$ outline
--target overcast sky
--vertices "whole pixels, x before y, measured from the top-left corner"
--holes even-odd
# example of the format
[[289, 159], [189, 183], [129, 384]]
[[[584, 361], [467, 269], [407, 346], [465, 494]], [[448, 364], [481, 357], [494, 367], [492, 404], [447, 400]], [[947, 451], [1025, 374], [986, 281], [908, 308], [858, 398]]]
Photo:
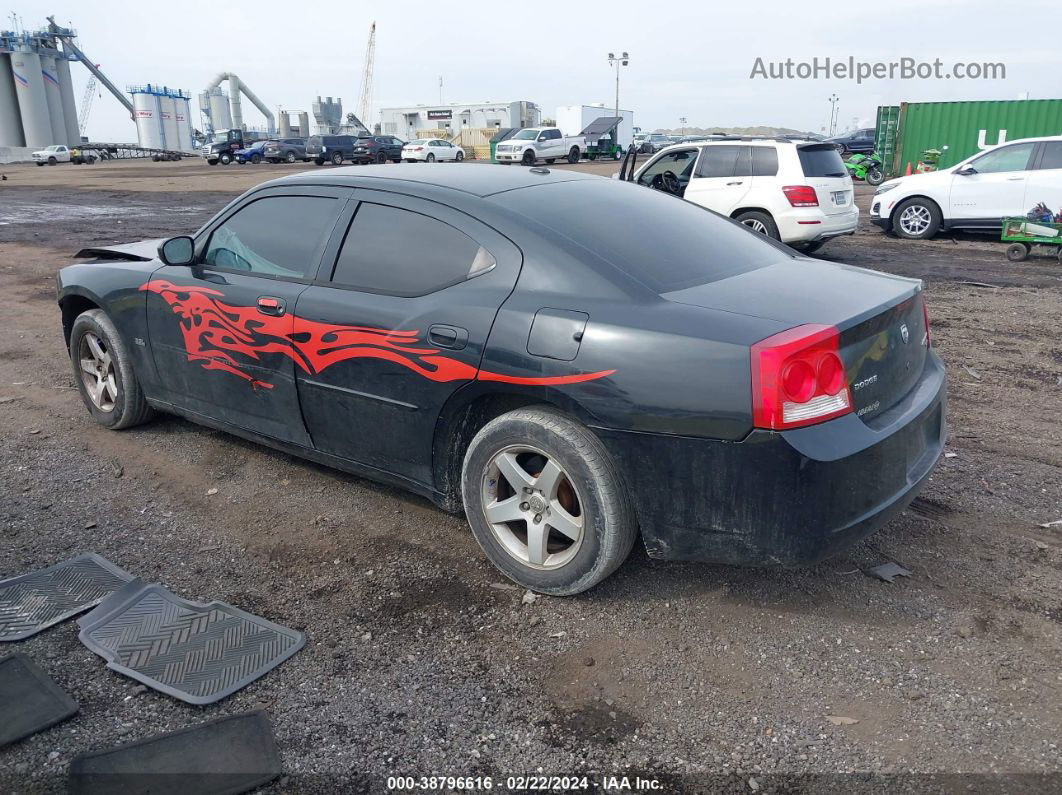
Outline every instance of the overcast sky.
[[[818, 131], [828, 124], [830, 93], [840, 96], [840, 128], [871, 122], [879, 103], [981, 99], [1053, 98], [1062, 96], [1056, 25], [1062, 18], [1058, 3], [1033, 0], [1009, 6], [985, 0], [957, 3], [911, 0], [834, 4], [779, 2], [690, 3], [608, 2], [455, 3], [444, 0], [378, 3], [254, 0], [242, 3], [37, 0], [22, 1], [3, 12], [19, 14], [26, 29], [44, 25], [46, 13], [78, 30], [80, 46], [120, 88], [150, 82], [188, 90], [194, 98], [219, 71], [233, 71], [270, 107], [307, 111], [317, 94], [343, 97], [344, 111], [356, 111], [370, 20], [359, 7], [371, 8], [378, 24], [373, 107], [438, 103], [441, 74], [444, 102], [533, 101], [552, 117], [558, 105], [614, 103], [614, 74], [607, 62], [607, 53], [628, 50], [632, 62], [621, 71], [620, 105], [635, 112], [635, 124], [644, 128], [677, 127], [683, 115], [691, 126], [781, 126]], [[756, 59], [806, 61], [814, 57], [889, 62], [905, 56], [926, 61], [998, 62], [1006, 64], [1006, 80], [980, 80], [798, 80], [749, 79]], [[93, 105], [87, 133], [94, 140], [135, 141], [135, 128], [118, 102], [106, 92]], [[88, 72], [76, 63], [72, 68], [79, 107]], [[244, 103], [245, 122], [256, 127], [264, 120], [248, 102]], [[1047, 25], [1053, 34], [1036, 33]]]

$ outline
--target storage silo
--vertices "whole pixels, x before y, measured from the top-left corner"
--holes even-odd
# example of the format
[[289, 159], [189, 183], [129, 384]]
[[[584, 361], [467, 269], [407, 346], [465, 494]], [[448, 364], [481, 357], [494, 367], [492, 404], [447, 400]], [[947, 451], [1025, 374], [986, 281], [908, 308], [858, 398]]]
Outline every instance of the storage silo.
[[163, 89], [158, 95], [163, 134], [163, 148], [174, 150], [179, 150], [179, 136], [174, 99], [170, 91]]
[[175, 112], [177, 127], [178, 143], [173, 148], [183, 152], [193, 152], [194, 148], [189, 98], [182, 95], [174, 98]]
[[25, 146], [25, 140], [22, 129], [22, 121], [12, 73], [10, 56], [6, 53], [0, 53], [0, 146], [20, 147]]
[[58, 76], [62, 108], [67, 132], [68, 145], [76, 146], [80, 143], [81, 137], [69, 62], [64, 53], [56, 58], [56, 69]]
[[55, 59], [55, 52], [42, 49], [37, 53], [40, 59], [42, 75], [51, 128], [51, 139], [52, 143], [69, 145], [66, 125], [63, 113], [61, 95]]
[[43, 148], [54, 143], [52, 129], [40, 59], [35, 52], [17, 51], [11, 54], [12, 76], [22, 121], [25, 145], [36, 148]]
[[292, 136], [292, 133], [290, 119], [290, 115], [288, 111], [279, 110], [278, 127], [278, 136], [281, 138], [287, 138]]
[[210, 116], [215, 130], [228, 129], [232, 129], [233, 123], [228, 96], [219, 89], [209, 94]]
[[309, 114], [306, 112], [299, 112], [299, 136], [303, 138], [307, 138], [310, 136], [309, 121]]
[[164, 148], [163, 131], [159, 102], [159, 98], [150, 88], [134, 87], [129, 90], [132, 97], [134, 109], [134, 116], [137, 128], [139, 146], [147, 148]]

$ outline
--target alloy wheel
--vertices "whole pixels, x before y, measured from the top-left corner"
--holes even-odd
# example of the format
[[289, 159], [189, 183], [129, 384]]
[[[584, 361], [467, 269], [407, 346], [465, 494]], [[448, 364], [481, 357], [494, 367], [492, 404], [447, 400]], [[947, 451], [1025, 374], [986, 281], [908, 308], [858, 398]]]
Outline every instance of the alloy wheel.
[[741, 222], [741, 223], [754, 231], [766, 235], [768, 232], [766, 225], [761, 221], [755, 218], [751, 218]]
[[899, 225], [904, 232], [910, 235], [915, 236], [921, 235], [929, 227], [931, 220], [931, 215], [929, 209], [922, 205], [911, 205], [903, 210], [898, 220]]
[[82, 380], [88, 395], [97, 409], [108, 413], [114, 409], [118, 394], [118, 390], [114, 362], [104, 342], [93, 333], [87, 332], [82, 336], [79, 346], [79, 362]]
[[582, 501], [574, 484], [558, 461], [539, 449], [521, 445], [506, 447], [494, 456], [485, 470], [481, 488], [481, 506], [494, 537], [508, 554], [525, 566], [542, 570], [553, 570], [568, 564], [580, 550], [585, 534]]

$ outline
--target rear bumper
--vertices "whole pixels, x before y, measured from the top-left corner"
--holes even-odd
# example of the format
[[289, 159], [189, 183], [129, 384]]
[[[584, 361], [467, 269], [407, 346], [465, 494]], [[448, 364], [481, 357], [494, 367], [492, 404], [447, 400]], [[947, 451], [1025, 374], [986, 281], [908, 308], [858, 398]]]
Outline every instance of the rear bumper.
[[819, 425], [778, 433], [757, 430], [738, 443], [681, 437], [602, 430], [596, 431], [628, 476], [646, 547], [650, 557], [760, 566], [797, 566], [813, 564], [839, 552], [883, 526], [905, 508], [920, 491], [942, 453], [946, 433], [944, 368], [935, 354], [929, 354], [923, 378], [900, 403], [866, 424], [853, 413]]
[[843, 235], [853, 234], [858, 226], [859, 209], [853, 204], [847, 211], [829, 215], [816, 208], [800, 208], [776, 217], [776, 222], [782, 242], [788, 243], [817, 241]]

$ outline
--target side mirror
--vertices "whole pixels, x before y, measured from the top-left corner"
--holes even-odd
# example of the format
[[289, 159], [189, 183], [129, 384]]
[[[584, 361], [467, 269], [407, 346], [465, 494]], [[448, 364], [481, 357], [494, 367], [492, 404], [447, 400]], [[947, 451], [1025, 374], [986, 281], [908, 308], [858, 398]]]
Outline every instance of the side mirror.
[[978, 173], [976, 169], [971, 166], [973, 165], [967, 165], [955, 171], [955, 173], [959, 175], [966, 176], [972, 175]]
[[159, 257], [165, 265], [180, 266], [193, 265], [195, 256], [194, 241], [190, 236], [179, 236], [167, 240], [160, 245], [158, 251]]

